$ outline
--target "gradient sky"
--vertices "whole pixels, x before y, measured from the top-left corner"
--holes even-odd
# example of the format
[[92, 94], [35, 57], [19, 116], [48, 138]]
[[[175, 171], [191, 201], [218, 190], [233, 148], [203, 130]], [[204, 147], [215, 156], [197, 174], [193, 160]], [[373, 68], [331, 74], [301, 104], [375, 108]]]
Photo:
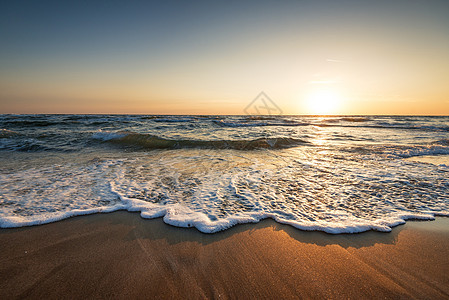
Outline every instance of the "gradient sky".
[[[159, 114], [244, 114], [243, 109], [263, 90], [286, 114], [396, 114], [449, 115], [449, 1], [168, 1], [47, 1], [15, 1], [1, 1], [0, 8], [0, 113], [126, 113]], [[319, 109], [326, 105], [327, 111]]]

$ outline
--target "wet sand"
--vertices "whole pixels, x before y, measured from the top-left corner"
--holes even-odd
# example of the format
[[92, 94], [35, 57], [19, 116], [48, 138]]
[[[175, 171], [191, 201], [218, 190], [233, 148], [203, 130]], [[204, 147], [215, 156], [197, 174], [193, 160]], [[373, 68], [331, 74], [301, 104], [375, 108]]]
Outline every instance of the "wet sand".
[[254, 224], [240, 225], [226, 231], [210, 235], [201, 233], [194, 229], [177, 228], [164, 224], [161, 219], [145, 220], [135, 213], [116, 212], [78, 217], [46, 225], [25, 228], [0, 230], [0, 299], [21, 298], [184, 298], [242, 298], [249, 299], [272, 298], [417, 298], [438, 299], [449, 298], [449, 218], [439, 218], [435, 221], [408, 221], [406, 225], [398, 226], [390, 233], [369, 232], [360, 234], [331, 235], [319, 232], [305, 232], [267, 220]]

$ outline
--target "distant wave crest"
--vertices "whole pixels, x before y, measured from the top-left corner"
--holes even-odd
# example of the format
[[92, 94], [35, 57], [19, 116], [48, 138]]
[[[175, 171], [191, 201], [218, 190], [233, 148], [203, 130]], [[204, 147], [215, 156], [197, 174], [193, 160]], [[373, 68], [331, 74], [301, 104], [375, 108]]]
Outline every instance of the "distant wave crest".
[[10, 130], [4, 129], [0, 129], [0, 138], [9, 138], [20, 135], [20, 133]]

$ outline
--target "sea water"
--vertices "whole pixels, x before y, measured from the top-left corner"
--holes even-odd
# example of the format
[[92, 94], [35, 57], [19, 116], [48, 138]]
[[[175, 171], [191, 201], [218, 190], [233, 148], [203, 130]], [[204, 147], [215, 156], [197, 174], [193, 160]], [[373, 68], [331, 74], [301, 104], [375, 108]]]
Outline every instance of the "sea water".
[[[449, 117], [336, 116], [332, 117], [292, 116], [171, 116], [141, 115], [0, 115], [0, 227], [4, 228], [37, 225], [61, 220], [72, 216], [121, 210], [138, 211], [143, 218], [162, 217], [165, 223], [182, 227], [195, 227], [204, 233], [213, 233], [241, 223], [257, 222], [267, 218], [305, 230], [319, 230], [331, 233], [355, 233], [369, 230], [386, 231], [408, 219], [432, 219], [436, 216], [449, 216]], [[417, 157], [438, 157], [437, 163]]]

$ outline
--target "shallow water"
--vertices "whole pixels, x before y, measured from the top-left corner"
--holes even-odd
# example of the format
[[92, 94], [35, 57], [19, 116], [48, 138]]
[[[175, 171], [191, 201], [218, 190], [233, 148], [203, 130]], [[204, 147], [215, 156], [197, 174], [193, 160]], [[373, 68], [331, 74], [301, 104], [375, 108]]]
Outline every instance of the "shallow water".
[[433, 219], [435, 215], [449, 215], [449, 165], [439, 158], [449, 155], [449, 117], [312, 117], [290, 116], [160, 116], [74, 115], [0, 115], [0, 227], [16, 227], [46, 223], [77, 215], [118, 210], [140, 211], [143, 218], [163, 217], [165, 222], [176, 226], [193, 227], [208, 233], [223, 230], [239, 223], [256, 222], [267, 217], [305, 230], [320, 230], [331, 233], [349, 233], [370, 230], [387, 231], [408, 219]]

